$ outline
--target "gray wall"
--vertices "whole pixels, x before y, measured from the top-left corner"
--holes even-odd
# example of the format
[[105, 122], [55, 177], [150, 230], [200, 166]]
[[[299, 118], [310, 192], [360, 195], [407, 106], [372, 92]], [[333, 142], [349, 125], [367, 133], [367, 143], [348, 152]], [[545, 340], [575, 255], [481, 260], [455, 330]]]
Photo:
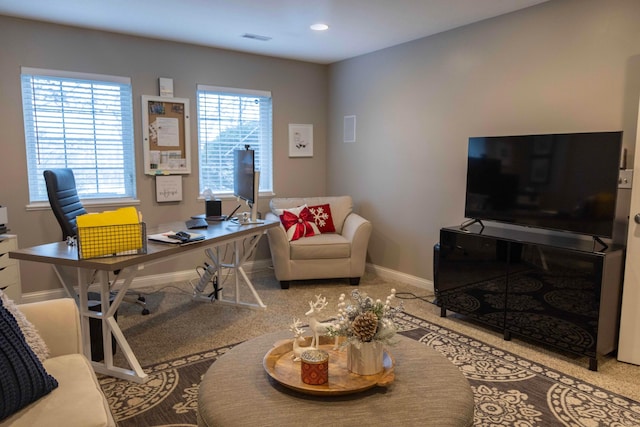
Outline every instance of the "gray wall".
[[[192, 118], [196, 114], [195, 90], [198, 83], [222, 86], [272, 91], [274, 111], [274, 186], [277, 197], [323, 195], [326, 191], [327, 66], [239, 53], [190, 45], [153, 40], [10, 18], [0, 16], [0, 122], [2, 155], [0, 159], [0, 205], [8, 207], [11, 232], [18, 235], [20, 247], [25, 247], [60, 240], [61, 232], [50, 209], [28, 210], [28, 193], [20, 85], [20, 67], [24, 66], [126, 76], [131, 77], [134, 93], [136, 154], [138, 207], [149, 225], [180, 219], [204, 212], [204, 203], [198, 200], [197, 133], [196, 120], [191, 120], [192, 174], [183, 178], [183, 202], [158, 204], [155, 200], [154, 178], [143, 175], [140, 95], [158, 95], [158, 77], [174, 78], [174, 96], [190, 99]], [[288, 158], [288, 123], [308, 123], [314, 125], [314, 158]], [[59, 288], [50, 266], [30, 262], [21, 262], [23, 293]], [[142, 271], [144, 275], [193, 269], [200, 259], [192, 256], [172, 260]], [[268, 258], [268, 247], [264, 238], [255, 258]], [[235, 199], [223, 202], [223, 211], [228, 212], [235, 207]], [[259, 207], [263, 213], [268, 209], [268, 198], [262, 198]], [[103, 206], [92, 210], [102, 211], [113, 207]]]
[[[175, 96], [191, 98], [194, 113], [196, 83], [272, 90], [274, 99], [274, 140], [275, 190], [278, 196], [329, 194], [352, 194], [358, 211], [373, 221], [374, 229], [369, 248], [369, 262], [418, 280], [432, 280], [432, 251], [440, 227], [463, 221], [467, 137], [476, 135], [625, 130], [624, 145], [633, 154], [640, 89], [640, 2], [636, 0], [554, 0], [531, 8], [328, 66], [297, 62], [0, 17], [0, 124], [3, 128], [0, 203], [9, 207], [10, 225], [23, 247], [57, 240], [60, 232], [50, 210], [27, 211], [27, 190], [19, 79], [20, 66], [52, 68], [130, 76], [133, 80], [136, 108], [136, 139], [140, 141], [140, 94], [157, 95], [157, 77], [174, 77]], [[138, 192], [144, 216], [149, 224], [187, 216], [204, 209], [197, 199], [197, 169], [184, 180], [184, 202], [159, 206], [154, 200], [153, 180], [141, 174], [142, 162], [138, 160]], [[287, 158], [287, 123], [314, 123], [314, 158]], [[24, 293], [58, 287], [48, 269], [32, 263], [22, 263]], [[357, 143], [343, 144], [343, 116], [357, 115]], [[157, 269], [144, 270], [144, 274], [193, 268], [193, 260], [181, 259]], [[192, 123], [192, 155], [197, 154], [195, 119]], [[621, 225], [627, 220], [624, 206], [619, 213]], [[265, 241], [257, 257], [266, 257]], [[222, 209], [228, 210], [234, 203], [228, 200]], [[143, 153], [139, 145], [136, 154], [140, 160]], [[267, 210], [264, 199], [260, 210]]]
[[[432, 279], [432, 248], [439, 238], [439, 228], [463, 222], [467, 140], [471, 136], [616, 130], [624, 130], [624, 146], [633, 154], [640, 87], [640, 0], [554, 0], [534, 7], [331, 65], [329, 81], [328, 193], [352, 193], [363, 215], [372, 220], [374, 227], [369, 249], [369, 261], [378, 266], [421, 278]], [[345, 115], [357, 115], [357, 143], [343, 144], [343, 119]], [[629, 190], [622, 190], [617, 235], [624, 241]]]

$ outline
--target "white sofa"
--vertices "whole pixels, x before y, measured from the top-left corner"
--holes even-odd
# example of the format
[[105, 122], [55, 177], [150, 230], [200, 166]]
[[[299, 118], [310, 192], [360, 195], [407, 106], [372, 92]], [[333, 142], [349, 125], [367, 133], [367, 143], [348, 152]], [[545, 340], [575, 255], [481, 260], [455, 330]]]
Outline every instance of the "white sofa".
[[78, 310], [74, 300], [69, 298], [18, 305], [18, 308], [35, 327], [49, 349], [51, 356], [42, 363], [46, 371], [58, 381], [58, 387], [46, 395], [0, 422], [0, 427], [66, 426], [71, 427], [116, 426], [108, 405], [89, 360], [82, 353], [82, 339], [80, 331], [80, 322]]
[[283, 226], [270, 228], [267, 233], [275, 275], [282, 289], [288, 289], [291, 280], [301, 280], [339, 278], [349, 278], [351, 285], [358, 285], [365, 268], [368, 242], [372, 231], [372, 223], [361, 216], [353, 212], [353, 202], [351, 196], [332, 196], [328, 197], [284, 198], [273, 198], [270, 202], [271, 212], [267, 213], [266, 218], [279, 220], [278, 214], [284, 209], [296, 208], [303, 205], [312, 206], [329, 204], [336, 232], [321, 234], [289, 241]]

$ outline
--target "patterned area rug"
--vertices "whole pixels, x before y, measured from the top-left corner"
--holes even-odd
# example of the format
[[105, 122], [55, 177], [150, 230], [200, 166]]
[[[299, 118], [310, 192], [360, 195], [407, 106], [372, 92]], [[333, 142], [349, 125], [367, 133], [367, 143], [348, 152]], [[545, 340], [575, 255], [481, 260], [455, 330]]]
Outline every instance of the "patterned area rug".
[[[631, 400], [534, 362], [498, 349], [468, 336], [463, 335], [402, 312], [400, 333], [434, 348], [440, 352], [461, 370], [469, 381], [475, 397], [475, 426], [588, 426], [640, 426], [640, 403]], [[145, 368], [151, 378], [145, 385], [103, 376], [100, 382], [119, 427], [137, 426], [196, 426], [198, 384], [210, 365], [234, 345], [230, 345], [209, 351], [191, 355]]]

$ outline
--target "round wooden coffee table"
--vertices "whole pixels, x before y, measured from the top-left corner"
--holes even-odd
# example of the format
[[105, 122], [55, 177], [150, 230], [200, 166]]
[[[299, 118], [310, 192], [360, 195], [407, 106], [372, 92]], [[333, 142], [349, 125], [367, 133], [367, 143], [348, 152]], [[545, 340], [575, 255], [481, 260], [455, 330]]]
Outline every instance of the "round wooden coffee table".
[[314, 425], [351, 426], [355, 425], [380, 426], [400, 425], [405, 426], [472, 426], [474, 419], [474, 403], [473, 394], [469, 384], [458, 368], [439, 353], [426, 345], [402, 336], [397, 336], [398, 345], [388, 348], [395, 361], [395, 381], [386, 387], [375, 387], [355, 394], [332, 396], [319, 396], [304, 394], [283, 386], [269, 376], [263, 366], [263, 358], [276, 342], [292, 337], [290, 331], [282, 331], [261, 336], [238, 345], [217, 360], [205, 374], [199, 388], [198, 397], [198, 425], [203, 427], [222, 426], [287, 426]]

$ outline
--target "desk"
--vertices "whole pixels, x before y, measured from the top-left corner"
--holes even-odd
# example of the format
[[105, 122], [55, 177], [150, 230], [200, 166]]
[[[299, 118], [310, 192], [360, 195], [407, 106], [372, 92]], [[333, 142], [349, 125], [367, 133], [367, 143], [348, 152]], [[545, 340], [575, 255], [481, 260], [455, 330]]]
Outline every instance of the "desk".
[[[11, 251], [10, 258], [51, 264], [68, 294], [76, 299], [81, 314], [84, 354], [91, 360], [91, 347], [89, 331], [89, 318], [99, 318], [102, 322], [104, 357], [103, 362], [92, 362], [95, 372], [143, 383], [148, 379], [117, 323], [114, 316], [125, 295], [137, 273], [147, 265], [163, 261], [172, 256], [178, 256], [194, 250], [205, 250], [219, 274], [222, 268], [231, 268], [235, 270], [235, 299], [227, 299], [221, 292], [218, 296], [220, 302], [240, 305], [252, 308], [266, 308], [243, 269], [242, 266], [267, 229], [279, 225], [279, 221], [268, 221], [258, 224], [241, 225], [227, 221], [209, 224], [209, 228], [195, 230], [205, 236], [205, 240], [185, 245], [159, 243], [148, 241], [146, 254], [132, 255], [78, 260], [77, 247], [68, 245], [64, 242], [57, 242]], [[102, 312], [93, 312], [88, 309], [88, 291], [92, 271], [97, 274], [100, 287]], [[111, 333], [115, 339], [127, 360], [130, 369], [114, 366]], [[157, 226], [149, 229], [148, 234], [186, 229], [184, 222], [174, 222]], [[234, 261], [225, 265], [218, 255], [219, 249], [226, 245], [234, 245]], [[255, 299], [255, 303], [240, 301], [240, 279], [240, 275]], [[61, 273], [60, 266], [75, 267], [77, 290]], [[210, 297], [204, 295], [204, 288], [194, 293], [194, 298], [210, 301]], [[115, 292], [115, 298], [110, 303], [109, 292]], [[110, 284], [109, 273], [113, 273], [115, 277]], [[242, 245], [249, 241], [247, 247]]]
[[262, 365], [263, 357], [277, 341], [293, 337], [291, 331], [281, 331], [260, 336], [236, 346], [215, 361], [203, 377], [198, 393], [198, 426], [293, 426], [308, 425], [355, 426], [359, 425], [376, 426], [472, 426], [474, 421], [474, 399], [472, 389], [461, 371], [445, 357], [427, 345], [399, 335], [393, 338], [398, 344], [387, 348], [395, 360], [395, 380], [387, 389], [376, 387], [356, 394], [335, 396], [317, 396], [302, 394], [284, 387], [269, 377]]

